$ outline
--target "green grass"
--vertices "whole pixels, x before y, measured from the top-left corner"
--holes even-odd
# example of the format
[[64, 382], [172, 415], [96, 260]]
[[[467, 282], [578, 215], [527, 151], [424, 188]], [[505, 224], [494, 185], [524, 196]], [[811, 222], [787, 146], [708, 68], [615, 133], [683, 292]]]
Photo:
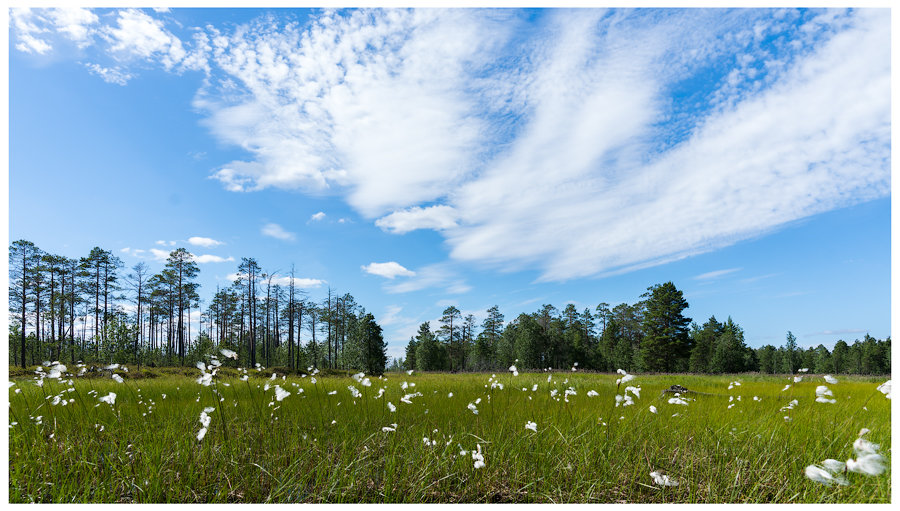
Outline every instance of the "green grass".
[[[831, 387], [838, 404], [814, 403], [815, 388], [825, 381], [813, 376], [783, 392], [788, 377], [736, 376], [637, 375], [630, 384], [642, 389], [633, 406], [615, 407], [616, 375], [575, 373], [542, 373], [496, 374], [504, 389], [490, 388], [490, 374], [390, 374], [365, 388], [348, 377], [289, 378], [274, 380], [292, 395], [273, 405], [275, 389], [262, 390], [268, 379], [252, 376], [245, 382], [229, 376], [218, 380], [222, 399], [189, 376], [167, 375], [116, 382], [108, 378], [75, 378], [68, 406], [51, 405], [52, 398], [71, 385], [46, 378], [43, 388], [19, 378], [10, 395], [9, 464], [10, 502], [776, 502], [890, 502], [890, 468], [878, 477], [849, 473], [850, 485], [826, 487], [806, 479], [803, 468], [827, 458], [854, 458], [851, 446], [861, 427], [872, 430], [865, 437], [881, 446], [881, 452], [890, 459], [890, 401], [875, 389], [884, 379], [845, 377]], [[669, 404], [660, 391], [675, 383], [715, 396], [698, 396], [686, 406]], [[681, 484], [662, 488], [654, 485], [648, 473], [662, 469]], [[202, 409], [216, 407], [205, 439], [197, 441]], [[480, 443], [485, 467], [475, 470], [471, 453]], [[113, 407], [97, 400], [111, 391], [118, 395]], [[403, 394], [422, 392], [408, 404], [399, 402]], [[779, 410], [793, 398], [800, 404], [786, 413]], [[466, 407], [480, 397], [477, 416]], [[537, 433], [524, 429], [527, 421], [537, 422]], [[353, 400], [348, 384], [365, 394]], [[578, 393], [563, 399], [568, 386]], [[726, 390], [733, 379], [743, 385]], [[398, 408], [394, 414], [388, 410], [388, 400]], [[558, 389], [558, 400], [551, 398], [550, 389]], [[438, 442], [426, 447], [422, 437]], [[394, 422], [395, 432], [381, 431]], [[728, 410], [730, 394], [737, 404]], [[416, 386], [402, 390], [403, 381]], [[374, 398], [383, 386], [384, 397]]]

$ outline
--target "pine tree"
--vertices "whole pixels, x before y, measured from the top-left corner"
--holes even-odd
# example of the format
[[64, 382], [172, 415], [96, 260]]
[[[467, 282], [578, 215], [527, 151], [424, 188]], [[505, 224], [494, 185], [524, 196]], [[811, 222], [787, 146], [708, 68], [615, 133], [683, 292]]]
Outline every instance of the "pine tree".
[[651, 286], [646, 294], [646, 311], [643, 321], [644, 337], [641, 343], [641, 358], [644, 369], [651, 371], [677, 371], [689, 357], [691, 347], [688, 329], [691, 319], [682, 314], [688, 307], [688, 302], [684, 299], [683, 294], [671, 281], [664, 284]]
[[26, 342], [27, 318], [27, 306], [30, 301], [30, 289], [33, 275], [40, 263], [40, 250], [32, 242], [25, 240], [17, 240], [10, 245], [9, 254], [10, 281], [9, 304], [12, 313], [15, 302], [15, 313], [19, 319], [20, 337], [20, 361], [22, 369], [26, 367]]

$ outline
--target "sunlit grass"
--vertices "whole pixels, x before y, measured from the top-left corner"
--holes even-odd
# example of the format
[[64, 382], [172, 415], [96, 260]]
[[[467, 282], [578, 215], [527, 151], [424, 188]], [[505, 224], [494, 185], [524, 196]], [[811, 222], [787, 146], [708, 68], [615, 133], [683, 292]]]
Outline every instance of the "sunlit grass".
[[[830, 386], [837, 404], [815, 403], [815, 389], [825, 381], [812, 375], [784, 390], [788, 377], [736, 376], [638, 375], [627, 384], [642, 388], [633, 405], [615, 407], [616, 375], [575, 373], [549, 373], [491, 374], [390, 374], [366, 387], [348, 377], [277, 377], [274, 381], [250, 371], [249, 381], [219, 377], [213, 386], [202, 386], [193, 378], [175, 376], [153, 379], [74, 379], [74, 391], [63, 394], [70, 404], [51, 406], [52, 399], [71, 385], [48, 377], [40, 388], [30, 380], [18, 380], [10, 390], [10, 501], [17, 502], [890, 502], [890, 469], [876, 478], [850, 472], [848, 486], [823, 486], [807, 479], [803, 468], [827, 458], [847, 460], [861, 427], [872, 430], [865, 436], [890, 457], [890, 401], [875, 389], [883, 379], [842, 377]], [[689, 395], [688, 405], [669, 404], [661, 391], [676, 383], [708, 395]], [[201, 411], [213, 406], [206, 436], [198, 442]], [[655, 484], [649, 473], [658, 471], [679, 483], [675, 487]], [[98, 401], [110, 392], [117, 393], [114, 405]], [[291, 394], [277, 402], [275, 384]], [[484, 467], [475, 469], [476, 454], [480, 446]], [[794, 409], [781, 411], [793, 398], [800, 402]], [[477, 416], [467, 405], [480, 399]], [[350, 384], [362, 394], [354, 400]], [[742, 383], [728, 391], [731, 381]]]

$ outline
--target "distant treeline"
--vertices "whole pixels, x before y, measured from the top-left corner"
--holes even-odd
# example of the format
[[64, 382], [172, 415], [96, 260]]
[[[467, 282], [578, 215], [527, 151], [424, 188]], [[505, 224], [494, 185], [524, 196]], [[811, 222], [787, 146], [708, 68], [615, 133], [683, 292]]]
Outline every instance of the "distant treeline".
[[[123, 262], [111, 252], [95, 246], [87, 256], [75, 259], [46, 253], [27, 240], [17, 240], [10, 245], [9, 363], [24, 367], [48, 360], [123, 363], [157, 366], [192, 365], [222, 347], [237, 351], [241, 366], [258, 364], [301, 370], [308, 368], [359, 370], [378, 375], [387, 365], [386, 346], [380, 325], [350, 294], [337, 295], [329, 287], [327, 297], [317, 302], [306, 297], [292, 271], [285, 276], [263, 270], [254, 258], [242, 258], [233, 283], [217, 290], [205, 304], [199, 299], [198, 267], [193, 255], [182, 247], [172, 251], [158, 273], [152, 273], [144, 261], [123, 272]], [[637, 303], [578, 310], [570, 303], [561, 312], [550, 304], [531, 314], [522, 313], [507, 323], [498, 306], [491, 307], [479, 326], [471, 313], [464, 317], [456, 306], [445, 309], [435, 331], [426, 321], [406, 347], [406, 359], [394, 360], [391, 369], [417, 369], [421, 371], [459, 371], [504, 370], [514, 363], [521, 369], [579, 369], [714, 373], [748, 372], [791, 373], [804, 367], [816, 372], [875, 374], [890, 373], [890, 338], [880, 341], [868, 336], [850, 345], [839, 340], [831, 353], [823, 346], [801, 350], [789, 331], [782, 347], [747, 348], [742, 328], [729, 317], [724, 323], [711, 318], [701, 326], [683, 315], [689, 304], [672, 282], [650, 287]], [[199, 331], [192, 332], [191, 314], [199, 312]]]
[[[152, 273], [146, 263], [140, 262], [125, 273], [122, 261], [111, 252], [95, 246], [88, 255], [77, 259], [46, 253], [29, 241], [19, 240], [10, 244], [9, 363], [24, 366], [55, 360], [166, 366], [190, 366], [225, 347], [240, 354], [238, 363], [245, 367], [257, 364], [303, 370], [310, 366], [325, 369], [363, 370], [368, 374], [383, 373], [387, 359], [382, 330], [373, 317], [348, 294], [337, 296], [329, 287], [327, 297], [317, 303], [305, 297], [293, 270], [285, 276], [263, 270], [254, 258], [242, 258], [234, 280], [229, 286], [216, 290], [204, 308], [196, 279], [200, 271], [193, 255], [184, 248], [172, 250], [159, 273]], [[192, 332], [191, 314], [199, 312], [199, 331]]]
[[433, 330], [429, 322], [421, 324], [417, 335], [408, 341], [405, 360], [398, 362], [403, 368], [424, 371], [458, 371], [505, 370], [514, 363], [521, 370], [563, 369], [576, 368], [611, 372], [621, 368], [630, 371], [717, 373], [757, 372], [770, 373], [793, 373], [802, 368], [821, 373], [885, 374], [890, 372], [890, 338], [880, 341], [868, 336], [850, 345], [839, 340], [831, 353], [824, 345], [804, 350], [798, 347], [794, 335], [788, 331], [784, 345], [778, 348], [768, 345], [754, 350], [745, 344], [743, 329], [730, 318], [721, 323], [713, 316], [701, 326], [682, 314], [689, 304], [672, 282], [650, 287], [639, 302], [632, 304], [623, 303], [611, 308], [608, 303], [601, 303], [593, 310], [586, 308], [579, 312], [574, 305], [568, 304], [561, 312], [550, 304], [531, 314], [522, 313], [504, 326], [504, 317], [497, 306], [490, 307], [478, 333], [473, 314], [462, 318], [459, 310], [452, 306], [445, 309], [438, 328]]

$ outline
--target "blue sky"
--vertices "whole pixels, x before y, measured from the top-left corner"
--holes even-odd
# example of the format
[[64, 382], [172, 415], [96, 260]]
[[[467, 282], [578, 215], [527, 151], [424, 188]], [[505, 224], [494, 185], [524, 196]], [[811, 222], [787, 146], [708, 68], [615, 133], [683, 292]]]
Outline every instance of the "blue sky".
[[311, 299], [321, 299], [329, 286], [339, 293], [349, 292], [380, 321], [395, 357], [422, 321], [434, 321], [449, 303], [481, 320], [487, 308], [497, 303], [508, 320], [546, 304], [586, 307], [636, 301], [649, 285], [672, 280], [685, 294], [695, 321], [731, 316], [744, 327], [749, 345], [781, 344], [790, 329], [804, 346], [890, 334], [890, 14], [888, 10], [474, 10], [101, 9], [11, 10], [9, 64], [9, 239], [28, 238], [45, 250], [75, 258], [98, 246], [117, 252], [128, 267], [144, 259], [157, 271], [166, 252], [182, 245], [199, 257], [203, 298], [228, 282], [241, 257], [255, 257], [265, 270], [285, 275], [293, 264]]

